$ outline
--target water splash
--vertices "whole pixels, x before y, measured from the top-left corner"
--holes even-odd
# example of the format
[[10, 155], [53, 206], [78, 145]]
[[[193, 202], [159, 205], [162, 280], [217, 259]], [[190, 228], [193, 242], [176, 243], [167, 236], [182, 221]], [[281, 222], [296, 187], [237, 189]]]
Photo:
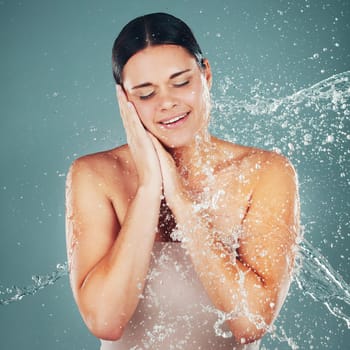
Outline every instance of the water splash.
[[[316, 302], [322, 303], [333, 316], [345, 322], [348, 329], [350, 329], [350, 287], [336, 270], [334, 270], [325, 257], [305, 239], [300, 241], [295, 272], [293, 278], [301, 292], [309, 296]], [[281, 343], [285, 341], [292, 350], [297, 350], [299, 347], [292, 337], [288, 337], [287, 334], [282, 326], [267, 326], [262, 319], [254, 315], [249, 314], [247, 307], [243, 311], [245, 315], [248, 315], [258, 328], [266, 329], [272, 338], [276, 339]], [[232, 336], [231, 332], [224, 330], [226, 321], [238, 317], [243, 310], [235, 310], [228, 313], [212, 308], [206, 307], [206, 311], [217, 314], [218, 319], [214, 326], [215, 331], [217, 335], [226, 338]]]
[[[242, 100], [234, 100], [235, 92], [233, 87], [225, 79], [223, 83], [229, 86], [219, 97], [214, 96], [213, 109], [213, 115], [211, 127], [213, 132], [231, 141], [266, 148], [271, 148], [288, 156], [295, 165], [302, 164], [310, 160], [310, 156], [318, 160], [325, 159], [332, 163], [337, 163], [342, 169], [341, 177], [349, 182], [349, 166], [347, 166], [349, 152], [350, 136], [348, 125], [350, 113], [350, 70], [332, 76], [313, 85], [295, 92], [288, 96], [280, 98], [265, 97], [262, 89]], [[335, 158], [335, 153], [340, 154]]]
[[[350, 312], [348, 315], [344, 309], [345, 306], [350, 307], [350, 287], [338, 272], [332, 268], [323, 255], [318, 251], [305, 239], [300, 244], [299, 264], [302, 266], [294, 276], [296, 282], [301, 291], [310, 296], [315, 301], [323, 303], [332, 315], [342, 320], [346, 323], [348, 329], [350, 329]], [[342, 306], [338, 305], [340, 302]]]
[[[336, 270], [334, 270], [324, 256], [317, 250], [304, 238], [301, 243], [298, 257], [297, 270], [293, 277], [300, 290], [311, 297], [314, 301], [323, 303], [331, 314], [344, 321], [350, 330], [350, 315], [346, 314], [337, 304], [338, 300], [350, 307], [350, 287]], [[34, 295], [47, 286], [53, 285], [61, 278], [68, 275], [67, 262], [61, 264], [57, 264], [56, 269], [52, 273], [44, 275], [32, 275], [33, 284], [23, 287], [14, 286], [0, 290], [0, 305], [7, 305], [21, 300], [26, 296]], [[230, 313], [226, 314], [219, 310], [214, 309], [210, 311], [218, 313], [218, 321], [215, 325], [218, 334], [227, 337], [228, 333], [219, 328], [227, 320], [232, 318], [234, 314]]]
[[[337, 194], [333, 192], [331, 200], [319, 203], [314, 213], [308, 208], [315, 208], [313, 196], [331, 186], [334, 191], [347, 191], [350, 183], [349, 171], [350, 137], [349, 127], [350, 105], [350, 70], [332, 76], [311, 86], [282, 97], [270, 97], [270, 93], [266, 94], [262, 83], [257, 81], [249, 95], [244, 98], [236, 99], [234, 78], [226, 77], [220, 83], [219, 96], [214, 96], [212, 126], [213, 133], [231, 141], [274, 150], [288, 156], [302, 174], [300, 184], [301, 201], [306, 210], [302, 210], [302, 221], [308, 225], [303, 235], [311, 240], [313, 222], [322, 220], [326, 213], [336, 220], [336, 231], [332, 235], [332, 242], [345, 238], [344, 228], [349, 226], [349, 216], [344, 209], [348, 204], [337, 201]], [[344, 322], [350, 330], [350, 293], [350, 288], [343, 278], [315, 248], [306, 239], [300, 243], [300, 250], [298, 258], [298, 270], [294, 277], [294, 281], [303, 294], [324, 305], [332, 315]], [[280, 342], [286, 342], [292, 350], [298, 348], [296, 341], [289, 337], [283, 327], [279, 326], [269, 335]], [[315, 233], [319, 238], [322, 233], [322, 229]], [[329, 240], [329, 231], [325, 240]], [[308, 172], [303, 170], [309, 166]]]
[[33, 275], [32, 278], [33, 284], [24, 287], [20, 287], [16, 286], [8, 287], [0, 291], [0, 305], [6, 305], [22, 300], [26, 296], [34, 295], [42, 289], [46, 288], [47, 286], [54, 285], [57, 280], [68, 274], [67, 262], [56, 265], [56, 269], [51, 273], [46, 275]]
[[[231, 90], [232, 82], [227, 76], [223, 84], [228, 86], [222, 90], [224, 93], [214, 100], [214, 107], [225, 114], [236, 115], [244, 111], [253, 116], [270, 115], [275, 115], [279, 108], [284, 108], [291, 112], [297, 105], [304, 103], [306, 107], [316, 107], [315, 110], [322, 110], [327, 109], [336, 110], [338, 107], [344, 110], [348, 107], [347, 100], [350, 96], [350, 71], [346, 71], [330, 77], [317, 83], [310, 87], [302, 89], [288, 96], [280, 98], [267, 98], [259, 94], [259, 89], [255, 88], [251, 89], [256, 93], [252, 96], [250, 95], [247, 100], [235, 101], [232, 99]], [[293, 114], [297, 114], [298, 110], [294, 110]], [[290, 117], [290, 115], [285, 115], [285, 117]], [[345, 115], [349, 115], [347, 111]]]
[[[349, 105], [350, 93], [350, 70], [332, 76], [310, 87], [294, 92], [288, 96], [280, 98], [264, 97], [258, 85], [246, 99], [238, 100], [232, 99], [234, 86], [230, 77], [225, 77], [220, 88], [220, 96], [213, 101], [213, 122], [211, 126], [213, 133], [232, 141], [244, 144], [252, 144], [258, 147], [272, 148], [287, 155], [295, 165], [316, 161], [320, 164], [327, 162], [331, 165], [336, 165], [339, 170], [338, 176], [326, 180], [339, 184], [349, 185], [349, 152], [350, 134], [348, 128], [350, 109]], [[350, 288], [343, 278], [315, 248], [305, 238], [300, 244], [297, 273], [293, 276], [294, 281], [302, 293], [311, 297], [314, 301], [322, 304], [331, 314], [345, 323], [350, 330]], [[32, 277], [33, 283], [25, 287], [0, 288], [0, 305], [5, 305], [22, 300], [26, 296], [35, 294], [68, 274], [67, 263], [58, 264], [56, 270], [46, 275]], [[271, 337], [287, 343], [292, 350], [298, 348], [293, 339], [287, 336], [283, 328], [279, 327], [271, 331]], [[225, 337], [229, 335], [221, 326], [230, 315], [218, 314], [218, 321], [215, 325], [218, 335]], [[315, 187], [314, 182], [304, 177], [301, 183], [301, 196], [307, 206], [311, 199], [303, 197], [303, 186]], [[337, 220], [341, 220], [339, 227], [348, 225], [347, 214], [338, 213]], [[312, 233], [309, 229], [303, 235], [307, 237]], [[304, 217], [303, 222], [310, 223], [310, 218]]]

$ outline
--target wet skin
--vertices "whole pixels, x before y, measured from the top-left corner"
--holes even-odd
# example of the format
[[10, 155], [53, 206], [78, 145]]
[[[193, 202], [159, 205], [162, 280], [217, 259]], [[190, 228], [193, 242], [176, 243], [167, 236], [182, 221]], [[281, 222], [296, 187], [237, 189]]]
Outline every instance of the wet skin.
[[[148, 47], [134, 55], [123, 69], [123, 87], [118, 87], [118, 102], [129, 144], [114, 149], [82, 157], [73, 163], [67, 181], [67, 244], [72, 288], [81, 313], [90, 330], [99, 338], [119, 340], [138, 303], [139, 285], [144, 286], [154, 240], [171, 241], [171, 233], [176, 224], [186, 238], [185, 248], [188, 252], [204, 287], [215, 306], [227, 312], [233, 310], [238, 303], [246, 302], [251, 313], [261, 316], [267, 325], [271, 324], [281, 308], [289, 287], [294, 257], [295, 240], [299, 231], [299, 208], [296, 174], [287, 159], [275, 153], [230, 143], [211, 136], [207, 129], [210, 116], [210, 104], [209, 91], [212, 78], [209, 63], [205, 60], [205, 68], [200, 68], [193, 57], [180, 47], [171, 45]], [[266, 330], [257, 328], [245, 315], [229, 322], [230, 328], [238, 341], [252, 342], [260, 338]], [[235, 263], [227, 265], [231, 258], [227, 244], [235, 231], [240, 233]], [[240, 291], [239, 275], [244, 272], [245, 297]]]

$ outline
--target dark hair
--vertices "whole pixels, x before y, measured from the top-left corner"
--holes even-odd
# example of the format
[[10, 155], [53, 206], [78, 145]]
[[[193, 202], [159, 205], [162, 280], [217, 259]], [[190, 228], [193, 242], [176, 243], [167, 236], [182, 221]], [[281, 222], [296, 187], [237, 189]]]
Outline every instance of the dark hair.
[[149, 46], [162, 45], [167, 44], [178, 45], [186, 49], [196, 60], [199, 66], [203, 68], [203, 57], [202, 52], [190, 28], [181, 20], [169, 14], [163, 13], [154, 13], [138, 17], [128, 23], [121, 31], [114, 43], [112, 51], [112, 66], [114, 78], [117, 84], [121, 84], [122, 80], [122, 71], [125, 65], [130, 58], [139, 51]]

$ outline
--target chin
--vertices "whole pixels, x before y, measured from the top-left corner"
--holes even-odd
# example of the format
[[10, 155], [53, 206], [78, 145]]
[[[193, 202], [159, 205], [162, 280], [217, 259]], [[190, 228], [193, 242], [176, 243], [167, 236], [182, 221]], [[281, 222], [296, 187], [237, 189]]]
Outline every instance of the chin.
[[190, 143], [173, 142], [175, 143], [163, 142], [162, 141], [162, 145], [168, 150], [173, 150], [187, 146]]
[[194, 141], [195, 140], [195, 136], [193, 135], [187, 135], [187, 137], [184, 135], [179, 136], [181, 137], [169, 137], [165, 138], [165, 137], [159, 139], [163, 146], [168, 149], [173, 149], [185, 147], [191, 145]]

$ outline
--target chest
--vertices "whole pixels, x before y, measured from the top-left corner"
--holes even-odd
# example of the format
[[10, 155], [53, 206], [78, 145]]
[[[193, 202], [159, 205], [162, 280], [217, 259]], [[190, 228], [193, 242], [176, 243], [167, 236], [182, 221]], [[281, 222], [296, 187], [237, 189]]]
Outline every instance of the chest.
[[[250, 208], [252, 196], [252, 186], [245, 184], [242, 185], [239, 181], [229, 182], [219, 178], [217, 182], [211, 184], [211, 186], [205, 186], [198, 191], [189, 191], [189, 193], [194, 209], [201, 217], [205, 219], [213, 231], [225, 236], [229, 236], [240, 227]], [[161, 203], [158, 230], [160, 240], [171, 241], [171, 234], [176, 227], [176, 223], [174, 217], [164, 201]]]
[[[221, 174], [209, 183], [201, 184], [192, 188], [187, 188], [188, 194], [192, 201], [195, 208], [199, 211], [200, 215], [206, 216], [210, 222], [210, 226], [216, 230], [226, 235], [241, 224], [249, 209], [253, 188], [252, 181], [242, 176], [232, 176], [232, 174]], [[118, 218], [121, 224], [123, 223], [128, 207], [132, 201], [137, 190], [137, 177], [129, 176], [124, 185], [118, 188], [116, 186], [110, 191], [113, 205], [117, 213]], [[166, 242], [172, 241], [171, 234], [176, 227], [176, 222], [171, 211], [163, 198], [160, 204], [158, 226], [156, 240]]]

